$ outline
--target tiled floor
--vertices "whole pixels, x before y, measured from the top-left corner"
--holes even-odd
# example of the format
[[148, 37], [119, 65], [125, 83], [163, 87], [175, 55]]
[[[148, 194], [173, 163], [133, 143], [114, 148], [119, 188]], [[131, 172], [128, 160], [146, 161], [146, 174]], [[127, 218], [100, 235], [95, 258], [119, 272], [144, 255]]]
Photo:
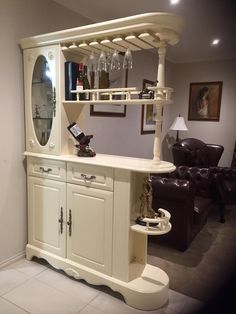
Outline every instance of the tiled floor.
[[4, 268], [0, 269], [0, 314], [22, 314], [26, 313], [39, 314], [75, 314], [79, 313], [84, 314], [126, 314], [145, 313], [176, 314], [174, 313], [190, 314], [195, 313], [202, 306], [201, 302], [171, 290], [169, 293], [169, 302], [166, 306], [154, 311], [143, 311], [132, 308], [125, 304], [122, 298], [119, 294], [113, 292], [108, 288], [103, 286], [96, 287], [88, 284], [83, 281], [77, 281], [68, 277], [64, 273], [54, 270], [49, 264], [38, 261], [29, 261], [22, 259]]

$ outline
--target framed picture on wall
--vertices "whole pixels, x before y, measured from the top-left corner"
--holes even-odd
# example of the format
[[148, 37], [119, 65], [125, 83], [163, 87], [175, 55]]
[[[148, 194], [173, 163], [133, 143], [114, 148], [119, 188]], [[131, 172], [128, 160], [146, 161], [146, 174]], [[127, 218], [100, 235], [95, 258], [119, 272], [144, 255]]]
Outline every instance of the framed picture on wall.
[[220, 108], [221, 104], [222, 86], [223, 84], [221, 80], [216, 82], [208, 82], [190, 83], [189, 100], [188, 120], [211, 121], [219, 121], [220, 117]]
[[[156, 123], [156, 106], [155, 106], [152, 104], [143, 105], [145, 104], [142, 105], [141, 120], [141, 134], [148, 134], [155, 133]], [[143, 80], [143, 89], [144, 89], [149, 86], [153, 86], [154, 84], [154, 82], [150, 80], [144, 79]]]

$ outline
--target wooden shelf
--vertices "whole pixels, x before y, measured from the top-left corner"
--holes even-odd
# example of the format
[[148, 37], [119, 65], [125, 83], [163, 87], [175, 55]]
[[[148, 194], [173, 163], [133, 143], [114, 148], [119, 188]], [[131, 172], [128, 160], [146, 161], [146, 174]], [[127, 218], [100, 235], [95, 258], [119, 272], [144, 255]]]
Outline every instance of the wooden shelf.
[[[141, 91], [134, 87], [127, 87], [129, 88], [124, 88], [92, 89], [88, 89], [79, 91], [75, 90], [71, 90], [71, 94], [77, 94], [77, 95], [85, 93], [89, 93], [91, 100], [84, 101], [78, 100], [74, 101], [68, 100], [63, 101], [64, 104], [70, 103], [79, 104], [94, 104], [111, 105], [121, 104], [132, 105], [149, 104], [164, 105], [168, 103], [174, 103], [171, 99], [172, 88], [166, 87], [153, 87], [149, 89], [154, 91], [154, 99], [146, 99], [144, 98], [140, 99], [136, 97]], [[113, 97], [118, 95], [124, 99], [113, 99]], [[108, 99], [104, 100], [100, 98], [103, 96], [107, 96]]]
[[[102, 100], [94, 101], [90, 100], [86, 101], [63, 101], [63, 104], [75, 104], [82, 105], [86, 104], [101, 105], [114, 105], [118, 104], [123, 105], [121, 104], [128, 105], [133, 105], [152, 104], [166, 104], [166, 101], [164, 100], [145, 99], [144, 99], [134, 99], [130, 100]], [[171, 100], [167, 102], [170, 104], [174, 102]]]

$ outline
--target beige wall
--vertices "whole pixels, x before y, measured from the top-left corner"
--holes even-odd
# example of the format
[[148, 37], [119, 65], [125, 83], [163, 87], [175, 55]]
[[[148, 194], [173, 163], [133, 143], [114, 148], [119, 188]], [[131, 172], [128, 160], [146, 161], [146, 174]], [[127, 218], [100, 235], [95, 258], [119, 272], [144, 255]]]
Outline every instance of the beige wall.
[[[208, 62], [204, 62], [180, 64], [173, 65], [174, 83], [174, 87], [175, 91], [174, 96], [174, 100], [175, 104], [171, 113], [172, 119], [180, 113], [185, 119], [189, 131], [180, 133], [180, 138], [191, 137], [195, 137], [200, 139], [207, 143], [214, 143], [223, 145], [225, 149], [219, 164], [225, 166], [230, 166], [231, 164], [236, 136], [236, 125], [235, 121], [236, 117], [236, 59], [231, 60]], [[222, 98], [221, 102], [220, 121], [215, 122], [211, 121], [188, 121], [189, 86], [190, 82], [210, 82], [213, 81], [223, 81]], [[175, 135], [173, 131], [169, 131], [170, 134]]]
[[0, 36], [1, 40], [0, 59], [0, 89], [1, 93], [0, 114], [1, 145], [0, 166], [1, 179], [0, 200], [0, 265], [23, 252], [25, 248], [27, 227], [26, 204], [26, 174], [23, 153], [25, 149], [24, 130], [24, 116], [22, 58], [22, 54], [18, 44], [20, 38], [47, 32], [78, 26], [83, 24], [87, 24], [87, 20], [53, 2], [46, 0], [0, 0]]

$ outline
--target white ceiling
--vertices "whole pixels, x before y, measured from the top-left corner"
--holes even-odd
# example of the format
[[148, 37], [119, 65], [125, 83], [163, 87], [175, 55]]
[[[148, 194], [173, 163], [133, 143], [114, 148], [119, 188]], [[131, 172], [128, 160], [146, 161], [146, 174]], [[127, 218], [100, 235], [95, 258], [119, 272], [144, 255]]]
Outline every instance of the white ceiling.
[[[89, 18], [95, 22], [103, 21], [138, 14], [149, 12], [169, 12], [177, 14], [184, 18], [185, 26], [179, 42], [176, 46], [168, 48], [168, 59], [174, 62], [186, 62], [201, 61], [218, 60], [236, 58], [236, 42], [235, 38], [236, 24], [236, 0], [180, 0], [179, 4], [174, 6], [169, 4], [169, 0], [78, 0], [53, 0], [56, 2], [76, 12]], [[221, 38], [220, 45], [216, 47], [211, 46], [210, 41], [215, 37]]]

